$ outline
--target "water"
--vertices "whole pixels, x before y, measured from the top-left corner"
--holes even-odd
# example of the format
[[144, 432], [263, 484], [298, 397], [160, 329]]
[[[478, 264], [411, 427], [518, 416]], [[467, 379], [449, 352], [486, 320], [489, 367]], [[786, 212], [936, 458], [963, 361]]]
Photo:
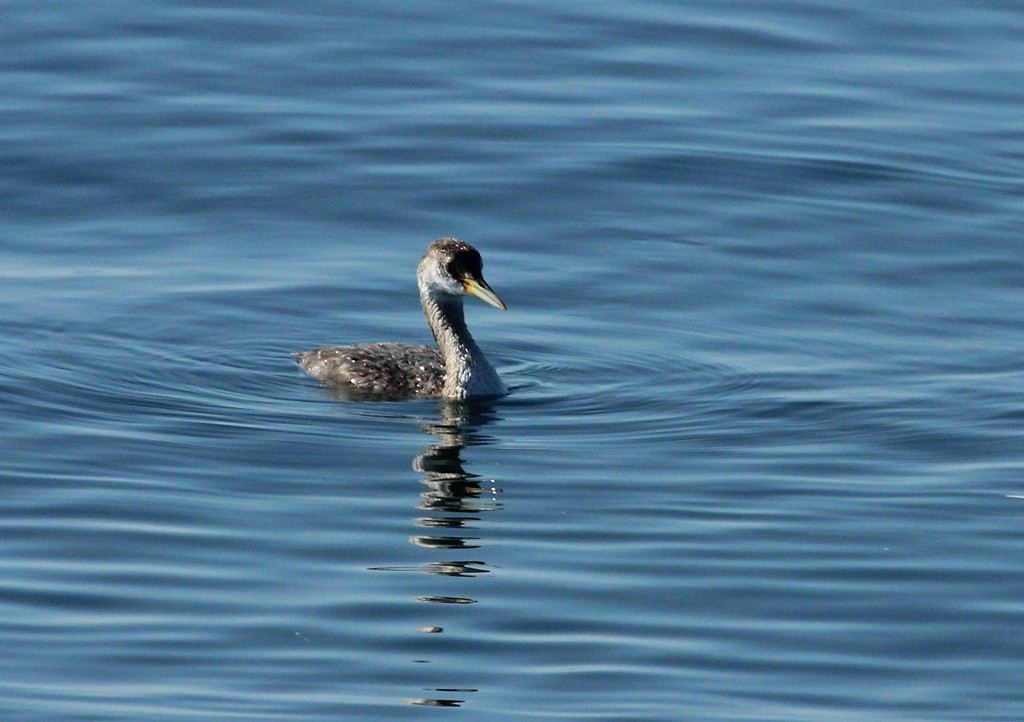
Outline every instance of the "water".
[[[4, 720], [543, 720], [1021, 720], [1024, 472], [1024, 297], [1024, 76], [1024, 12], [1017, 3], [913, 3], [425, 2], [409, 5], [302, 3], [10, 2], [1, 9], [0, 432], [5, 443], [0, 472], [0, 709]], [[428, 340], [411, 277], [423, 247], [440, 235], [462, 236], [482, 249], [488, 279], [511, 310], [468, 305], [470, 326], [513, 392], [506, 400], [462, 406], [430, 402], [360, 404], [337, 400], [299, 372], [289, 352], [338, 341]]]

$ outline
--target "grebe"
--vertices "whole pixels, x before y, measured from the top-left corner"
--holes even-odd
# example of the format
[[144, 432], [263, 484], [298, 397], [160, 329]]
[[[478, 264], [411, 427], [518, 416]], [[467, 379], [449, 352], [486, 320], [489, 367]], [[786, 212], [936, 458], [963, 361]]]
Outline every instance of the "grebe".
[[504, 311], [508, 308], [482, 277], [482, 258], [475, 248], [463, 241], [452, 238], [440, 238], [428, 247], [416, 271], [421, 304], [438, 348], [389, 342], [339, 346], [326, 346], [296, 354], [299, 364], [310, 374], [335, 388], [347, 397], [358, 399], [391, 400], [440, 397], [454, 399], [506, 395], [507, 389], [470, 334], [464, 318], [463, 295], [470, 294]]

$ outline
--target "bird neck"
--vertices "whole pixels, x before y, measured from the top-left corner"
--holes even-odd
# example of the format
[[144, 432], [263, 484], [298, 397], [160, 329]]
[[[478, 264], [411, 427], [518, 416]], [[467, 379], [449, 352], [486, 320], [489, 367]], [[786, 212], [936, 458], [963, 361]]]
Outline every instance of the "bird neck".
[[448, 398], [465, 398], [472, 395], [503, 394], [505, 390], [498, 376], [471, 335], [465, 322], [463, 301], [461, 297], [421, 287], [420, 296], [426, 318], [444, 361], [446, 373], [443, 395]]

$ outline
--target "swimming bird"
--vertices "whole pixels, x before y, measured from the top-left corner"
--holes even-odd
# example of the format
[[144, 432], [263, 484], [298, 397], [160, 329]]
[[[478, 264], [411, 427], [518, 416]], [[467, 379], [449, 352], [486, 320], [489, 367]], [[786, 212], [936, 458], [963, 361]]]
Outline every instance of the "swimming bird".
[[472, 295], [499, 309], [506, 310], [507, 306], [483, 279], [481, 254], [471, 245], [461, 240], [446, 237], [435, 241], [427, 248], [417, 268], [417, 282], [422, 306], [437, 347], [388, 342], [340, 346], [326, 346], [295, 354], [301, 367], [349, 398], [383, 400], [442, 397], [452, 399], [504, 395], [508, 390], [471, 335], [464, 319], [463, 296]]

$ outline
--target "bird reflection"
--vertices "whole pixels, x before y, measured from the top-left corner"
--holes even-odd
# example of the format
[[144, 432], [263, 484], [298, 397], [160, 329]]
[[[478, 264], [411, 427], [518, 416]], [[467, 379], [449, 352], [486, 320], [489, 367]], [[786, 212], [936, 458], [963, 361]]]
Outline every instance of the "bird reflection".
[[[459, 699], [429, 698], [409, 698], [404, 701], [411, 705], [439, 707], [459, 707], [463, 704], [464, 700]], [[442, 693], [469, 693], [478, 691], [474, 689], [464, 688], [438, 688], [430, 691]]]
[[[501, 492], [494, 482], [466, 471], [462, 457], [463, 448], [488, 444], [490, 439], [480, 430], [495, 419], [492, 402], [478, 401], [446, 401], [441, 404], [439, 422], [422, 426], [421, 430], [434, 440], [412, 462], [425, 488], [421, 491], [414, 523], [422, 532], [410, 537], [410, 544], [441, 556], [481, 547], [481, 541], [475, 529], [484, 514], [501, 510], [502, 505], [498, 498]], [[453, 578], [467, 578], [489, 573], [488, 565], [482, 559], [440, 558], [424, 562], [417, 569], [425, 574]], [[428, 687], [424, 696], [408, 698], [404, 701], [412, 706], [459, 707], [465, 702], [465, 696], [478, 690], [466, 687]], [[478, 600], [465, 596], [427, 594], [416, 597], [418, 602], [452, 606], [474, 604]], [[444, 626], [431, 624], [419, 627], [420, 634], [445, 635]], [[429, 663], [430, 659], [417, 659], [419, 663]]]

